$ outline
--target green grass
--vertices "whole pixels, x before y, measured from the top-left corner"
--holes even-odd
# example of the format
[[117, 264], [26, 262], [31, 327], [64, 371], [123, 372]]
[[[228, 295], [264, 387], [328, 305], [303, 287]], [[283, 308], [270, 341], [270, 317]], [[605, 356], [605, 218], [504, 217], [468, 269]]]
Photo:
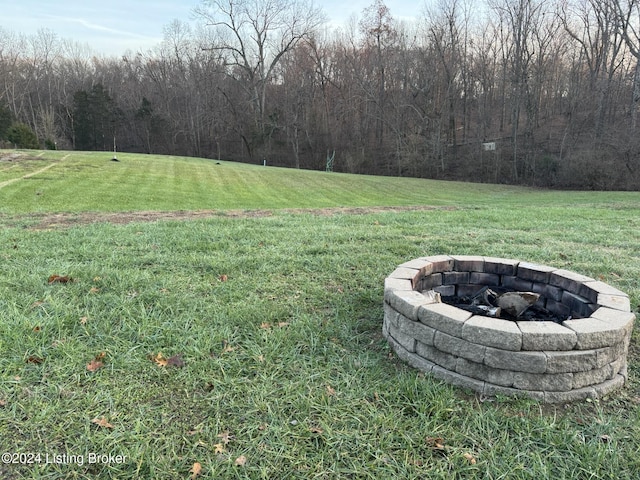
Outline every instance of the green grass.
[[0, 214], [51, 212], [112, 212], [150, 210], [166, 211], [212, 209], [217, 210], [240, 209], [248, 210], [263, 209], [424, 205], [441, 206], [478, 206], [497, 203], [503, 206], [559, 205], [565, 202], [616, 206], [635, 205], [638, 196], [632, 192], [556, 192], [497, 185], [442, 182], [421, 179], [354, 175], [288, 169], [190, 158], [118, 153], [119, 162], [111, 162], [112, 154], [105, 152], [18, 152], [0, 151], [0, 159], [13, 153], [21, 154], [23, 158], [0, 162]]
[[[640, 194], [549, 192], [491, 186], [304, 172], [194, 160], [122, 155], [120, 163], [105, 161], [105, 169], [125, 167], [143, 171], [177, 204], [161, 203], [158, 187], [141, 194], [143, 180], [132, 180], [133, 171], [118, 180], [105, 170], [94, 178], [113, 186], [101, 192], [117, 205], [101, 204], [77, 195], [33, 194], [33, 179], [21, 179], [0, 190], [5, 226], [0, 231], [0, 452], [41, 453], [41, 462], [56, 455], [83, 455], [84, 464], [0, 465], [0, 479], [190, 478], [193, 463], [201, 463], [203, 478], [601, 479], [636, 479], [640, 470], [640, 398], [638, 334], [634, 334], [630, 355], [630, 380], [623, 390], [604, 400], [551, 407], [528, 401], [499, 398], [489, 402], [423, 375], [396, 360], [381, 336], [383, 279], [401, 262], [426, 254], [479, 254], [537, 261], [594, 276], [629, 293], [635, 310], [640, 302]], [[39, 212], [117, 211], [116, 206], [124, 211], [156, 209], [274, 209], [271, 216], [257, 218], [218, 216], [208, 219], [115, 225], [106, 223], [36, 231], [25, 214]], [[277, 210], [302, 206], [454, 205], [456, 209], [321, 215]], [[63, 161], [41, 175], [52, 175], [51, 186], [89, 193], [90, 173], [68, 172]], [[90, 453], [125, 456], [124, 463], [87, 464]], [[151, 360], [161, 352], [165, 358], [180, 354], [185, 366], [160, 367]], [[216, 200], [206, 201], [215, 177], [224, 185]], [[85, 366], [104, 351], [103, 367], [90, 373]], [[70, 275], [74, 282], [48, 285], [51, 274]], [[114, 428], [100, 427], [91, 420], [104, 417]], [[252, 204], [252, 192], [259, 192], [266, 205]], [[24, 206], [31, 194], [44, 203]]]

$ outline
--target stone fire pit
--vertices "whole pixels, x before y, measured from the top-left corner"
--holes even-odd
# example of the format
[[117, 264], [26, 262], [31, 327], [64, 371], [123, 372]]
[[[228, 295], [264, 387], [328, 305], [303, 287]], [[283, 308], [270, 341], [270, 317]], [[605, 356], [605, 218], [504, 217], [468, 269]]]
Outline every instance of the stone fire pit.
[[[548, 403], [567, 402], [591, 398], [599, 398], [622, 386], [626, 379], [626, 358], [635, 316], [630, 310], [630, 302], [627, 295], [603, 282], [566, 270], [514, 260], [477, 256], [439, 256], [420, 257], [402, 264], [385, 279], [383, 334], [399, 358], [416, 368], [454, 385], [474, 390], [486, 396], [517, 395], [531, 397]], [[485, 286], [539, 293], [538, 305], [566, 319], [559, 323], [548, 321], [514, 321], [477, 315], [440, 301], [442, 296], [472, 296]]]

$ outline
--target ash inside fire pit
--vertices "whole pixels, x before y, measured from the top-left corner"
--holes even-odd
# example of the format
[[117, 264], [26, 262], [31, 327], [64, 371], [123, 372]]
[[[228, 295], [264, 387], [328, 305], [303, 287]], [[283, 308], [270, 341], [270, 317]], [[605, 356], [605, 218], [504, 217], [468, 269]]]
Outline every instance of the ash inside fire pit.
[[478, 315], [514, 321], [549, 321], [560, 324], [572, 317], [565, 315], [560, 315], [541, 306], [546, 303], [546, 299], [539, 294], [532, 292], [520, 292], [508, 289], [497, 287], [490, 288], [485, 286], [472, 296], [441, 296], [442, 302], [472, 313]]

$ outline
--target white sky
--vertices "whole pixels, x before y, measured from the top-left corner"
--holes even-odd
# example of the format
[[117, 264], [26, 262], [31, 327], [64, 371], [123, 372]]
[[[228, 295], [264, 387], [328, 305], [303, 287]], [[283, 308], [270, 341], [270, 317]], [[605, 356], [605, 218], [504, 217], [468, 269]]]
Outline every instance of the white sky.
[[[34, 36], [40, 29], [46, 29], [55, 33], [58, 37], [73, 40], [83, 44], [88, 44], [93, 51], [107, 55], [119, 55], [128, 50], [133, 52], [146, 51], [160, 42], [163, 35], [163, 28], [175, 20], [193, 22], [193, 10], [201, 0], [0, 0], [0, 28], [10, 32]], [[363, 10], [372, 4], [374, 0], [332, 0], [324, 1], [316, 0], [316, 5], [323, 8], [332, 26], [344, 25], [347, 19], [353, 14], [360, 16]], [[384, 0], [393, 17], [400, 19], [406, 19], [419, 16], [423, 8], [424, 0]]]

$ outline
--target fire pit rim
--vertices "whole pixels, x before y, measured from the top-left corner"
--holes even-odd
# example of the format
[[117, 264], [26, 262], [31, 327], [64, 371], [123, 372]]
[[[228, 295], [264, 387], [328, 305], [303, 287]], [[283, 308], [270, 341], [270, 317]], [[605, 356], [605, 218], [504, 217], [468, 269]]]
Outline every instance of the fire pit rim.
[[[547, 402], [558, 402], [599, 397], [622, 386], [626, 378], [626, 355], [635, 316], [631, 311], [628, 295], [605, 283], [568, 270], [523, 261], [484, 256], [454, 255], [424, 256], [401, 264], [385, 280], [383, 334], [399, 357], [411, 365], [446, 381], [490, 395], [500, 394], [529, 396]], [[566, 320], [561, 325], [553, 322], [516, 322], [479, 316], [453, 306], [436, 302], [434, 293], [452, 286], [441, 277], [460, 278], [460, 273], [469, 273], [475, 281], [517, 281], [535, 284], [542, 288], [546, 285], [578, 311], [590, 313], [582, 318]]]

